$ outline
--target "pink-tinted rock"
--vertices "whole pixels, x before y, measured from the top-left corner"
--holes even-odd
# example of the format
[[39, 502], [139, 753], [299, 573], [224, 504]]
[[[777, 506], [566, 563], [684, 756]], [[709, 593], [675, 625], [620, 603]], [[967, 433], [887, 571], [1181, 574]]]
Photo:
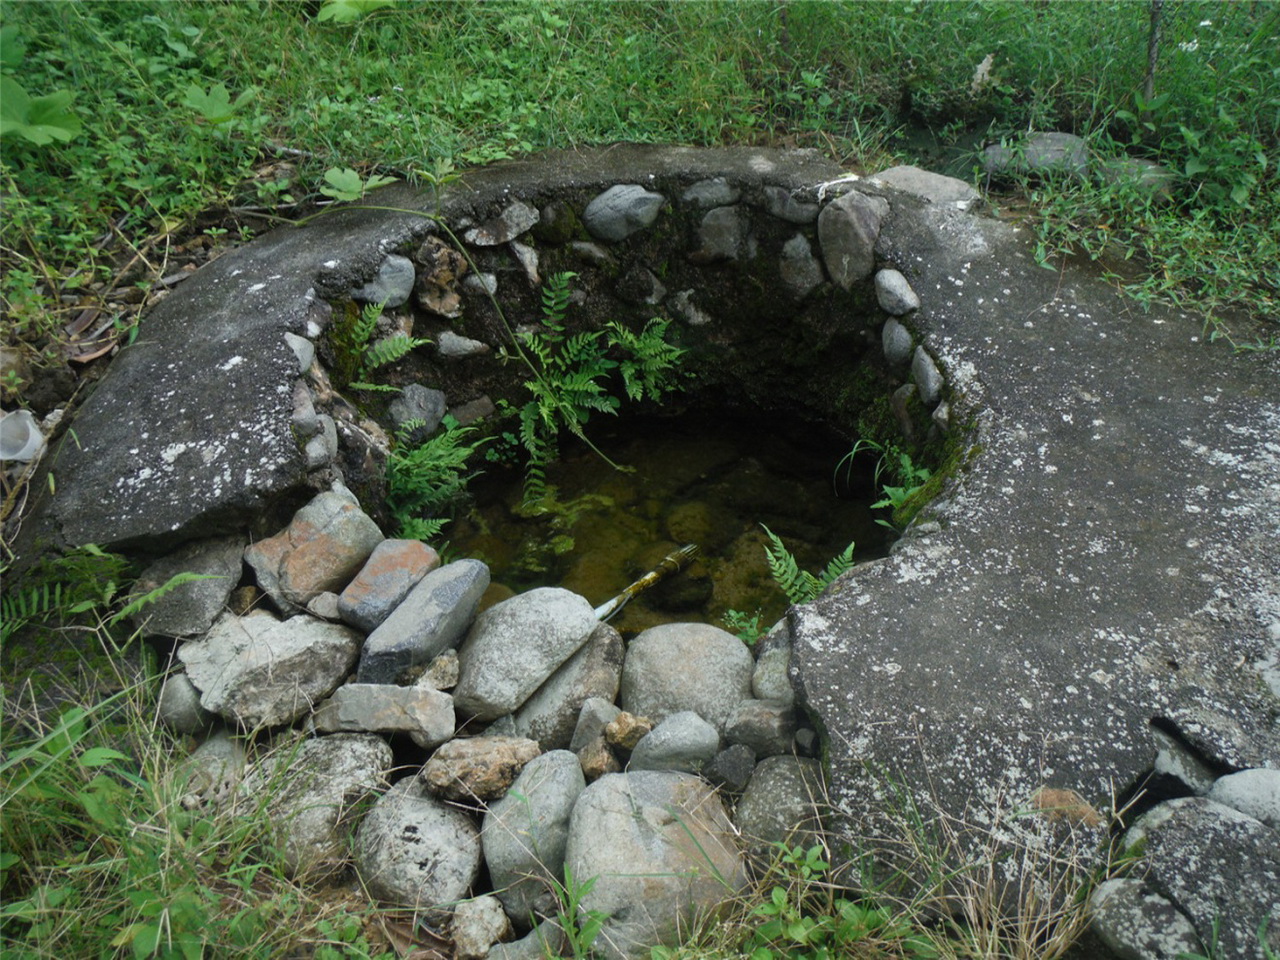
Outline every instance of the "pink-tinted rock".
[[539, 746], [535, 741], [513, 737], [489, 736], [454, 740], [440, 747], [423, 768], [420, 777], [432, 793], [449, 799], [463, 801], [496, 799], [503, 796], [526, 764], [541, 753]]
[[440, 566], [440, 557], [434, 549], [420, 541], [394, 539], [379, 543], [360, 571], [339, 597], [338, 611], [344, 621], [368, 633], [376, 629], [425, 575]]

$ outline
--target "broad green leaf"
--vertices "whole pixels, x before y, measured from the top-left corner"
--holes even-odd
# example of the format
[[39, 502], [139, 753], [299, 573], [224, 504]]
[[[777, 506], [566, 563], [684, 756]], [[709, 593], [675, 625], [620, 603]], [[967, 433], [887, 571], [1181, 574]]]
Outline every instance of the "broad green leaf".
[[321, 193], [334, 199], [346, 201], [358, 199], [362, 196], [364, 188], [364, 181], [356, 171], [350, 168], [335, 168], [327, 169], [324, 175], [324, 180], [330, 186], [321, 188]]
[[188, 84], [182, 104], [198, 112], [203, 119], [212, 124], [219, 125], [230, 121], [235, 115], [255, 94], [253, 87], [243, 91], [233, 102], [225, 85], [219, 82], [206, 91], [197, 84]]
[[56, 140], [68, 142], [81, 131], [81, 121], [69, 108], [74, 94], [65, 90], [38, 97], [30, 97], [22, 86], [9, 76], [0, 77], [0, 136], [16, 135], [40, 147]]
[[85, 751], [79, 758], [79, 764], [85, 768], [104, 766], [114, 760], [129, 760], [128, 755], [114, 749], [103, 747], [96, 747]]
[[353, 23], [379, 9], [391, 6], [394, 0], [325, 0], [316, 17], [317, 21], [322, 22], [330, 20], [336, 23]]
[[19, 28], [13, 24], [0, 29], [0, 68], [9, 69], [17, 69], [24, 59], [26, 48], [26, 40], [21, 36]]

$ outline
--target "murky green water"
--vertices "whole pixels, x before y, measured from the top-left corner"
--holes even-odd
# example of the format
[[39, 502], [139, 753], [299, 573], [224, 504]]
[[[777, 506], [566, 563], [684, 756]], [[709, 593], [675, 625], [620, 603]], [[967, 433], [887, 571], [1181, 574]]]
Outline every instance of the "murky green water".
[[699, 560], [634, 600], [610, 622], [627, 634], [663, 622], [694, 620], [718, 623], [729, 609], [760, 617], [768, 627], [784, 613], [788, 603], [771, 579], [765, 557], [762, 523], [781, 536], [804, 569], [818, 571], [854, 540], [859, 561], [885, 554], [888, 531], [875, 524], [868, 507], [875, 495], [869, 473], [874, 461], [859, 462], [851, 476], [834, 470], [850, 444], [826, 429], [777, 417], [698, 412], [665, 419], [631, 419], [593, 425], [592, 440], [610, 457], [634, 470], [619, 473], [585, 448], [564, 443], [562, 461], [549, 468], [548, 479], [557, 488], [551, 509], [540, 515], [522, 516], [522, 475], [491, 470], [472, 484], [477, 502], [469, 517], [457, 521], [449, 530], [452, 548], [461, 555], [480, 558], [490, 564], [493, 581], [517, 591], [557, 584], [585, 596], [594, 606], [606, 602], [684, 543], [700, 546]]

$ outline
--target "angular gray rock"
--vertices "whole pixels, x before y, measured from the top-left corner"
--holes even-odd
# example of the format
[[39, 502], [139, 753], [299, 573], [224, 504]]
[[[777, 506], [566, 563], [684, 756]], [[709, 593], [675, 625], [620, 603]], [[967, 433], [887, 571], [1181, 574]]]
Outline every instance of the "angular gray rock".
[[1088, 151], [1086, 141], [1075, 135], [1057, 132], [1039, 132], [1031, 135], [1011, 148], [997, 143], [986, 147], [981, 154], [981, 161], [984, 171], [989, 175], [996, 176], [1022, 173], [1041, 174], [1066, 174], [1080, 179], [1088, 172]]
[[1216, 941], [1216, 958], [1256, 958], [1262, 954], [1256, 935], [1265, 922], [1269, 949], [1280, 952], [1280, 835], [1254, 818], [1207, 798], [1191, 797], [1164, 802], [1139, 818], [1124, 836], [1126, 847], [1141, 852], [1144, 882], [1189, 918], [1203, 943]]
[[638, 742], [632, 751], [628, 767], [628, 771], [647, 770], [665, 770], [696, 774], [707, 764], [711, 762], [719, 751], [720, 739], [715, 727], [691, 710], [670, 714]]
[[481, 868], [481, 849], [477, 827], [465, 813], [434, 798], [416, 778], [411, 777], [398, 782], [380, 798], [362, 822], [356, 835], [355, 863], [362, 882], [374, 897], [395, 905], [422, 911], [435, 920], [451, 911], [454, 905], [465, 897]]
[[385, 684], [350, 683], [339, 687], [332, 696], [318, 706], [312, 720], [315, 730], [322, 733], [348, 732], [397, 733], [409, 735], [418, 746], [431, 749], [452, 738], [455, 732], [455, 716], [451, 697], [447, 694], [421, 686], [401, 687]]
[[855, 284], [871, 276], [874, 266], [876, 244], [882, 224], [889, 211], [889, 204], [882, 198], [869, 196], [854, 190], [827, 204], [818, 216], [818, 231], [822, 255], [829, 276], [842, 289], [848, 291]]
[[1253, 768], [1239, 771], [1219, 778], [1207, 793], [1208, 798], [1254, 818], [1274, 830], [1280, 831], [1280, 770], [1268, 768]]
[[167, 676], [161, 686], [156, 709], [158, 719], [171, 730], [181, 734], [194, 735], [206, 730], [217, 720], [216, 715], [204, 708], [200, 702], [200, 693], [184, 672], [178, 671]]
[[246, 768], [247, 756], [243, 742], [224, 729], [213, 731], [178, 767], [174, 775], [174, 783], [180, 785], [182, 806], [187, 810], [208, 809], [221, 809], [233, 800]]
[[134, 595], [144, 595], [166, 585], [175, 576], [186, 573], [194, 574], [201, 578], [177, 586], [148, 604], [131, 619], [147, 636], [189, 637], [205, 633], [225, 607], [228, 597], [241, 578], [246, 538], [239, 534], [190, 543], [151, 565], [141, 574], [132, 591]]
[[598, 738], [603, 740], [605, 727], [622, 712], [609, 698], [588, 698], [582, 705], [569, 748], [575, 752]]
[[731, 745], [716, 755], [711, 762], [703, 767], [701, 774], [707, 781], [727, 794], [740, 795], [748, 786], [756, 766], [756, 756], [749, 746], [740, 743]]
[[360, 508], [357, 499], [344, 487], [336, 484], [334, 489], [320, 493], [296, 513], [286, 530], [246, 548], [244, 559], [255, 571], [259, 585], [283, 611], [290, 612], [304, 607], [308, 601], [321, 592], [343, 590], [383, 538], [378, 526]]
[[1146, 887], [1140, 880], [1115, 878], [1105, 881], [1094, 890], [1090, 901], [1091, 927], [1101, 940], [1121, 960], [1173, 960], [1186, 954], [1203, 955], [1204, 948], [1189, 920], [1168, 900]]
[[759, 700], [767, 700], [789, 705], [794, 702], [794, 691], [788, 675], [791, 652], [789, 643], [772, 647], [758, 653], [752, 676], [752, 695]]
[[779, 267], [782, 280], [795, 299], [800, 300], [805, 298], [824, 282], [825, 278], [821, 265], [814, 255], [808, 238], [802, 234], [796, 234], [784, 244]]
[[913, 355], [914, 345], [910, 332], [897, 319], [889, 319], [885, 324], [882, 331], [882, 351], [887, 362], [891, 365], [896, 367], [907, 363]]
[[735, 809], [735, 824], [750, 851], [757, 856], [771, 857], [776, 843], [808, 847], [816, 842], [822, 831], [821, 820], [826, 804], [822, 768], [816, 760], [776, 755], [760, 762]]
[[592, 699], [601, 699], [611, 704], [617, 697], [625, 651], [621, 635], [608, 624], [600, 623], [592, 632], [585, 644], [521, 705], [514, 715], [516, 735], [536, 740], [544, 750], [564, 749], [570, 746], [584, 703]]
[[177, 652], [191, 682], [201, 693], [201, 706], [247, 728], [288, 724], [309, 712], [314, 704], [330, 694], [353, 669], [361, 640], [358, 634], [345, 626], [327, 623], [304, 615], [281, 621], [266, 611], [254, 611], [242, 618], [229, 613], [220, 617], [204, 640], [185, 642]]
[[651, 225], [656, 219], [665, 202], [665, 197], [635, 184], [617, 184], [597, 195], [587, 206], [581, 219], [590, 233], [598, 239], [617, 242]]
[[416, 276], [414, 264], [409, 258], [392, 254], [386, 257], [374, 279], [351, 293], [352, 299], [369, 303], [381, 303], [388, 309], [398, 307], [407, 302], [412, 292]]
[[573, 811], [565, 860], [574, 878], [596, 878], [593, 888], [582, 898], [581, 909], [600, 911], [607, 915], [594, 949], [611, 960], [647, 957], [651, 947], [661, 944], [674, 945], [696, 916], [708, 916], [746, 885], [746, 873], [733, 831], [719, 799], [707, 784], [692, 775], [659, 771], [606, 775], [583, 790]]
[[492, 896], [480, 896], [460, 902], [455, 908], [450, 929], [454, 945], [454, 956], [459, 960], [484, 960], [493, 945], [508, 937], [511, 931], [511, 925], [499, 900]]
[[916, 386], [922, 403], [927, 407], [932, 407], [939, 401], [944, 381], [932, 357], [926, 352], [922, 346], [918, 346], [914, 353], [912, 361], [911, 374]]
[[313, 878], [328, 876], [342, 868], [348, 860], [351, 832], [365, 800], [385, 784], [385, 776], [393, 764], [391, 749], [381, 737], [355, 734], [339, 734], [320, 738], [290, 739], [276, 745], [271, 754], [254, 764], [245, 776], [243, 790], [251, 797], [261, 796], [266, 802], [278, 846], [292, 875]]
[[466, 359], [485, 355], [492, 351], [489, 345], [483, 342], [462, 336], [452, 331], [446, 330], [437, 339], [437, 348], [441, 357], [454, 360]]
[[901, 272], [890, 268], [878, 270], [875, 276], [875, 288], [878, 302], [882, 310], [894, 316], [901, 316], [919, 309], [921, 301]]
[[1123, 157], [1103, 161], [1097, 165], [1096, 174], [1104, 184], [1126, 188], [1140, 195], [1150, 197], [1160, 202], [1167, 202], [1172, 200], [1178, 177], [1173, 171], [1154, 161], [1140, 158]]
[[754, 664], [750, 653], [741, 640], [721, 629], [703, 624], [666, 624], [646, 629], [631, 642], [624, 665], [621, 689], [621, 707], [627, 712], [648, 717], [657, 722], [674, 713], [691, 709], [721, 731], [739, 701], [749, 698]]
[[496, 246], [509, 242], [527, 231], [539, 222], [540, 214], [536, 209], [520, 200], [511, 202], [498, 216], [476, 227], [470, 228], [462, 236], [466, 242], [475, 246]]
[[549, 919], [542, 922], [523, 938], [512, 942], [494, 944], [489, 953], [490, 960], [544, 960], [548, 957], [562, 957], [569, 948], [568, 940], [559, 924], [555, 920]]
[[502, 798], [525, 766], [540, 754], [537, 742], [522, 738], [498, 735], [454, 739], [440, 747], [422, 768], [418, 777], [434, 795], [465, 803], [494, 800]]
[[942, 175], [911, 166], [895, 166], [875, 175], [872, 179], [901, 192], [911, 194], [935, 204], [957, 204], [971, 206], [981, 201], [981, 195], [971, 184], [959, 179]]
[[338, 613], [345, 622], [367, 633], [374, 631], [426, 575], [440, 566], [440, 557], [434, 549], [419, 540], [388, 539], [380, 542], [363, 566], [338, 598]]
[[750, 220], [747, 210], [741, 205], [716, 207], [704, 215], [698, 228], [699, 248], [690, 254], [691, 261], [698, 263], [710, 263], [727, 260], [736, 261], [748, 258], [750, 253], [748, 243]]
[[411, 682], [411, 674], [443, 651], [458, 644], [471, 622], [481, 597], [489, 584], [489, 570], [481, 561], [466, 559], [449, 564], [427, 574], [373, 633], [366, 638], [361, 655], [358, 678], [360, 683], [390, 683]]
[[820, 208], [818, 204], [798, 201], [784, 188], [772, 185], [767, 185], [762, 188], [766, 211], [773, 216], [790, 223], [801, 225], [813, 223], [818, 217]]
[[459, 650], [460, 678], [453, 695], [458, 709], [481, 720], [491, 720], [518, 709], [557, 669], [588, 641], [598, 624], [593, 608], [585, 599], [562, 588], [547, 587], [520, 594], [490, 608], [479, 616]]
[[445, 395], [442, 391], [425, 387], [417, 383], [406, 385], [398, 396], [389, 403], [389, 412], [398, 430], [411, 420], [422, 420], [422, 424], [408, 433], [408, 442], [415, 444], [420, 443], [435, 432], [448, 409]]
[[703, 208], [719, 207], [737, 203], [741, 194], [740, 189], [727, 181], [723, 176], [699, 181], [688, 187], [681, 195], [682, 202]]
[[534, 916], [555, 916], [558, 904], [553, 883], [563, 881], [563, 867], [571, 812], [586, 784], [577, 756], [565, 750], [555, 750], [535, 758], [526, 765], [505, 796], [491, 805], [484, 818], [481, 835], [484, 857], [497, 896], [517, 929], [528, 929]]
[[1148, 731], [1157, 749], [1153, 765], [1156, 775], [1172, 778], [1177, 781], [1182, 789], [1198, 796], [1207, 795], [1215, 783], [1215, 773], [1190, 749], [1178, 740], [1160, 729], [1153, 727]]
[[734, 710], [726, 723], [724, 734], [726, 742], [747, 744], [760, 758], [792, 753], [794, 736], [798, 728], [798, 718], [792, 705], [788, 703], [745, 698]]

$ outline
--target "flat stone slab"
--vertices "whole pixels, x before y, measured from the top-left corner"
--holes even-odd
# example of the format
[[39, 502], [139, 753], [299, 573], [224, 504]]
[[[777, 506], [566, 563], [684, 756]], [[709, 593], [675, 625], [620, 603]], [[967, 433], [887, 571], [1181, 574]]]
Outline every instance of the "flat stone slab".
[[1034, 262], [1027, 232], [933, 206], [906, 218], [907, 199], [896, 199], [877, 254], [899, 266], [923, 301], [911, 327], [951, 387], [952, 423], [966, 427], [959, 445], [963, 464], [888, 557], [851, 570], [819, 601], [793, 610], [792, 679], [827, 740], [833, 802], [848, 814], [902, 808], [904, 786], [918, 807], [989, 825], [994, 811], [1023, 808], [1041, 785], [1074, 790], [1103, 811], [1117, 794], [1140, 783], [1156, 757], [1149, 727], [1155, 721], [1215, 765], [1280, 767], [1276, 662], [1280, 638], [1280, 355], [1236, 353], [1201, 337], [1203, 319], [1156, 306], [1148, 312], [1079, 269], [1048, 272]]

